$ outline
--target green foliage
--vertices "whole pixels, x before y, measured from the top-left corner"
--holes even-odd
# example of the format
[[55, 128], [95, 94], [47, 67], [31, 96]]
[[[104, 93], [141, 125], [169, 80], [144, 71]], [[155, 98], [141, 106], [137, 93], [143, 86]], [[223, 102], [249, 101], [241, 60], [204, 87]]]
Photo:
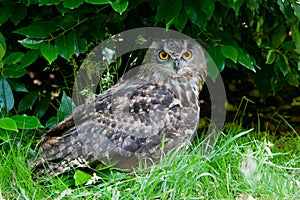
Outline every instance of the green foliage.
[[41, 128], [43, 127], [40, 122], [35, 116], [20, 115], [16, 115], [9, 118], [4, 118], [0, 119], [0, 128], [5, 130], [9, 130], [18, 132], [18, 129], [34, 129]]
[[[43, 128], [38, 118], [34, 116], [20, 115], [14, 115], [16, 116], [9, 117], [5, 117], [0, 119], [0, 140], [7, 141], [11, 138], [14, 137], [16, 137], [14, 133], [19, 133], [20, 131], [18, 130], [24, 130], [22, 131], [29, 130], [35, 130], [39, 128]], [[18, 134], [19, 137], [22, 137], [22, 135]], [[29, 135], [28, 135], [29, 137], [31, 136]]]
[[71, 98], [67, 96], [65, 92], [63, 92], [63, 93], [60, 106], [57, 112], [57, 115], [52, 117], [47, 121], [46, 126], [48, 127], [52, 127], [56, 125], [56, 124], [64, 119], [71, 114], [73, 109], [74, 109], [75, 105], [73, 103]]
[[5, 130], [9, 130], [18, 132], [17, 126], [15, 121], [13, 119], [9, 118], [3, 118], [1, 119], [0, 120], [0, 128], [4, 129]]
[[[293, 86], [298, 86], [300, 78], [300, 6], [299, 1], [284, 1], [252, 0], [248, 1], [238, 0], [219, 0], [189, 1], [177, 0], [173, 1], [117, 0], [64, 0], [15, 1], [3, 0], [0, 4], [0, 24], [1, 28], [0, 39], [0, 118], [25, 114], [39, 118], [44, 118], [42, 124], [51, 127], [70, 113], [63, 110], [70, 107], [58, 106], [53, 97], [53, 93], [59, 93], [63, 100], [66, 96], [65, 92], [70, 96], [74, 75], [82, 59], [86, 56], [87, 52], [104, 39], [112, 35], [129, 29], [146, 26], [155, 26], [178, 30], [200, 41], [210, 54], [220, 71], [227, 67], [232, 67], [246, 70], [254, 76], [258, 88], [264, 101], [270, 93], [276, 93], [287, 83]], [[34, 71], [60, 72], [64, 79], [63, 83], [50, 83], [46, 86], [28, 84], [28, 72]], [[57, 117], [53, 115], [49, 108], [58, 110]], [[109, 74], [108, 79], [113, 80]]]
[[33, 129], [42, 128], [43, 126], [41, 125], [39, 120], [34, 116], [18, 115], [16, 115], [10, 118], [13, 119], [15, 121], [16, 125], [19, 129]]
[[74, 175], [75, 185], [81, 185], [92, 179], [92, 175], [89, 174], [80, 170], [77, 170]]

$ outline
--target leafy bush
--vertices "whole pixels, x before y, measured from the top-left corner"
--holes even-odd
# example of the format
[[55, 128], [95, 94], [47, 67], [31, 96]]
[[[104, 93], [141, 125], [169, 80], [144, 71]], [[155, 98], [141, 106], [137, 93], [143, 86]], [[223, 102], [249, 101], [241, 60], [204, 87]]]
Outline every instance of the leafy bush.
[[[63, 78], [72, 76], [80, 63], [80, 57], [98, 43], [112, 35], [129, 29], [146, 26], [157, 26], [175, 29], [201, 41], [212, 57], [221, 72], [225, 66], [248, 70], [255, 78], [256, 84], [264, 101], [270, 92], [276, 93], [287, 83], [293, 86], [299, 86], [300, 56], [300, 34], [299, 30], [300, 12], [300, 2], [296, 0], [285, 1], [253, 0], [248, 1], [240, 0], [205, 0], [201, 1], [165, 0], [160, 1], [130, 0], [22, 0], [17, 1], [3, 0], [0, 4], [0, 24], [1, 28], [0, 39], [0, 102], [2, 123], [1, 130], [9, 130], [16, 131], [19, 127], [17, 122], [11, 115], [22, 116], [26, 114], [41, 118], [48, 112], [51, 101], [51, 90], [61, 93], [62, 89], [68, 92], [71, 82], [64, 81], [59, 85], [50, 83], [51, 87], [42, 87], [37, 83], [28, 82], [28, 73], [33, 71], [60, 71]], [[50, 124], [61, 117], [56, 117], [44, 124]], [[40, 123], [36, 123], [35, 128], [41, 127]], [[30, 116], [24, 116], [24, 122]], [[51, 117], [47, 115], [46, 120]]]

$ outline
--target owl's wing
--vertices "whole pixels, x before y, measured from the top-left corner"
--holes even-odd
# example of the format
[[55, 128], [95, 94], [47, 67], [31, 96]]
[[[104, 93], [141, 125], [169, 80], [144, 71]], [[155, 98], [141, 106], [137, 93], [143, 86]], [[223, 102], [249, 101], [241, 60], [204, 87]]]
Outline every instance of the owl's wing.
[[120, 91], [126, 89], [126, 85], [133, 85], [131, 81], [123, 81], [113, 86], [99, 95], [96, 100], [87, 103], [79, 106], [74, 109], [72, 113], [72, 114], [45, 133], [42, 137], [38, 144], [36, 145], [35, 150], [39, 150], [41, 146], [48, 138], [53, 137], [57, 137], [65, 135], [71, 128], [75, 126], [75, 124], [79, 124], [89, 120], [90, 119], [94, 116], [97, 115], [107, 113], [111, 113], [111, 102], [114, 95], [113, 94], [120, 90]]
[[99, 96], [93, 104], [83, 105], [76, 109], [73, 115], [45, 134], [38, 146], [40, 150], [40, 159], [36, 166], [40, 165], [43, 161], [54, 162], [63, 160], [70, 161], [78, 159], [89, 161], [98, 160], [110, 164], [116, 162], [115, 167], [122, 169], [130, 169], [137, 166], [138, 162], [138, 157], [145, 158], [155, 159], [159, 157], [161, 148], [163, 143], [165, 153], [166, 152], [178, 146], [180, 146], [192, 136], [196, 129], [199, 115], [197, 111], [187, 107], [183, 107], [173, 91], [162, 85], [150, 83], [136, 82], [129, 84], [125, 81]]

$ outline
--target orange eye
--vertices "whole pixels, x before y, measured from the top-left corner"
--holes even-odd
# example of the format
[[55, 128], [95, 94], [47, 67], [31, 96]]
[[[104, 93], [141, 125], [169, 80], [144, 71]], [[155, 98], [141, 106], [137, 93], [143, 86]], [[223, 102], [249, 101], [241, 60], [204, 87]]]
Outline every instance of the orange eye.
[[184, 60], [188, 60], [192, 58], [192, 52], [190, 51], [186, 51], [188, 52], [183, 53], [182, 57]]
[[169, 59], [169, 54], [162, 50], [160, 51], [159, 52], [159, 59], [161, 59], [161, 60], [165, 61]]

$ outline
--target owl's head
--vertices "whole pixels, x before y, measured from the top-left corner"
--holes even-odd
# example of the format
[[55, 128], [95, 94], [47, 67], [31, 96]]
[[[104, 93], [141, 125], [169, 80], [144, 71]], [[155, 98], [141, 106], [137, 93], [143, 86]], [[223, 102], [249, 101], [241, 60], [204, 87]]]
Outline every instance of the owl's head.
[[206, 64], [204, 54], [202, 49], [200, 45], [194, 41], [190, 40], [176, 39], [170, 39], [166, 40], [161, 40], [153, 42], [146, 54], [143, 63], [147, 71], [150, 71], [155, 78], [159, 78], [175, 80], [182, 82], [186, 82], [190, 80], [200, 78], [201, 83], [205, 79], [206, 75]]

